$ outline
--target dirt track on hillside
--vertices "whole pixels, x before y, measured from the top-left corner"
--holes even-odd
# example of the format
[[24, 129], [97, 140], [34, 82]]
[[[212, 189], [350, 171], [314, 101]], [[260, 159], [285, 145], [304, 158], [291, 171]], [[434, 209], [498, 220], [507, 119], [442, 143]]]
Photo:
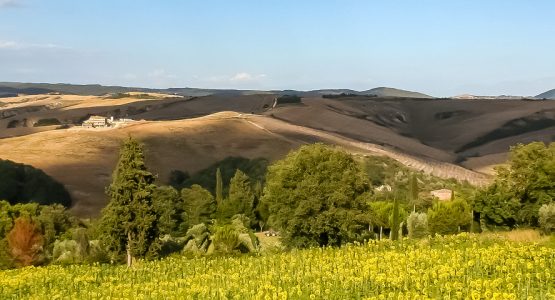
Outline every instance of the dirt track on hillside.
[[421, 158], [414, 156], [386, 147], [370, 143], [361, 142], [334, 134], [319, 130], [286, 123], [286, 122], [266, 117], [250, 115], [245, 117], [251, 124], [275, 134], [279, 134], [287, 137], [292, 135], [297, 136], [300, 134], [316, 137], [324, 142], [332, 144], [340, 145], [351, 151], [372, 155], [383, 155], [392, 158], [409, 167], [443, 178], [454, 178], [461, 181], [465, 180], [474, 185], [483, 185], [487, 183], [491, 180], [490, 176], [470, 170], [464, 168], [456, 165], [426, 158]]

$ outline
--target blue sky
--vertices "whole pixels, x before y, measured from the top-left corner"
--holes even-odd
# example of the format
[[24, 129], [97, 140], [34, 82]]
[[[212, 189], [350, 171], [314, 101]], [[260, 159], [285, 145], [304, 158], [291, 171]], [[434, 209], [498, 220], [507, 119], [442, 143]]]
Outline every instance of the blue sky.
[[0, 81], [91, 83], [152, 87], [176, 87], [286, 89], [348, 88], [362, 90], [380, 86], [387, 86], [418, 91], [437, 96], [447, 96], [469, 93], [484, 95], [497, 94], [533, 95], [555, 88], [555, 1], [467, 0], [359, 1], [353, 0], [335, 1], [251, 0], [247, 1], [209, 0], [188, 1], [118, 0], [107, 1], [45, 0], [0, 0]]

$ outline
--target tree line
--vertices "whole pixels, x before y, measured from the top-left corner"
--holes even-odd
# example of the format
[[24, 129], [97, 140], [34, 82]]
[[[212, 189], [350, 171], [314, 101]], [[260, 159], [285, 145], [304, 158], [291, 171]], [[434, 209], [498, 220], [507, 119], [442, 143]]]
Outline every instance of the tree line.
[[[452, 180], [441, 180], [432, 176], [410, 170], [390, 159], [378, 157], [366, 158], [354, 156], [339, 148], [318, 144], [303, 146], [265, 168], [264, 175], [254, 178], [239, 169], [223, 170], [215, 165], [209, 172], [193, 176], [173, 172], [168, 186], [156, 186], [155, 177], [146, 167], [143, 147], [137, 140], [130, 138], [124, 142], [107, 193], [110, 200], [98, 220], [87, 222], [74, 218], [61, 206], [0, 203], [0, 268], [52, 262], [63, 264], [97, 262], [126, 263], [131, 266], [137, 258], [154, 259], [177, 252], [187, 255], [225, 255], [260, 251], [260, 242], [254, 232], [271, 228], [279, 232], [281, 242], [288, 248], [334, 246], [373, 239], [423, 238], [431, 234], [450, 234], [464, 231], [479, 232], [485, 230], [508, 229], [520, 226], [540, 227], [548, 234], [555, 229], [555, 205], [553, 200], [555, 189], [555, 144], [533, 143], [512, 148], [508, 165], [499, 169], [493, 185], [480, 189]], [[440, 201], [430, 196], [429, 190], [446, 186], [453, 191], [450, 201]], [[208, 186], [199, 186], [196, 182], [205, 182]]]

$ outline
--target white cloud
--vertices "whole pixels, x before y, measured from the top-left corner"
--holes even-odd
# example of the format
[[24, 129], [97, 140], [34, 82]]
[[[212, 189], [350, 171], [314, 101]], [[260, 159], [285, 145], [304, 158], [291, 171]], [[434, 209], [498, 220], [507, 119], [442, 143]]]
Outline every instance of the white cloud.
[[16, 50], [29, 49], [70, 49], [70, 48], [55, 44], [51, 43], [42, 44], [36, 43], [21, 43], [13, 41], [0, 40], [0, 49]]
[[0, 8], [17, 7], [22, 5], [23, 1], [19, 0], [0, 0]]
[[253, 75], [249, 73], [244, 72], [240, 72], [231, 77], [229, 80], [233, 82], [242, 82], [251, 81], [263, 78], [267, 76], [265, 74], [261, 74]]
[[20, 46], [15, 42], [11, 41], [0, 41], [0, 49], [16, 49]]

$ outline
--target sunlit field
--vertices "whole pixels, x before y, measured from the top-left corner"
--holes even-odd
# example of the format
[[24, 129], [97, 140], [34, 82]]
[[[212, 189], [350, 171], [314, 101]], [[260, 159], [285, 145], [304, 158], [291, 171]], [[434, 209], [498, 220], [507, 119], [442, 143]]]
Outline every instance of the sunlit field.
[[115, 299], [357, 299], [425, 299], [429, 298], [476, 299], [555, 299], [555, 249], [533, 243], [523, 243], [483, 238], [467, 234], [460, 234], [455, 236], [439, 237], [417, 241], [404, 240], [398, 243], [387, 240], [360, 245], [350, 245], [340, 248], [319, 248], [259, 256], [185, 258], [179, 255], [152, 262], [140, 262], [130, 269], [124, 266], [99, 265], [32, 267], [0, 272], [0, 299], [85, 299], [92, 298]]

